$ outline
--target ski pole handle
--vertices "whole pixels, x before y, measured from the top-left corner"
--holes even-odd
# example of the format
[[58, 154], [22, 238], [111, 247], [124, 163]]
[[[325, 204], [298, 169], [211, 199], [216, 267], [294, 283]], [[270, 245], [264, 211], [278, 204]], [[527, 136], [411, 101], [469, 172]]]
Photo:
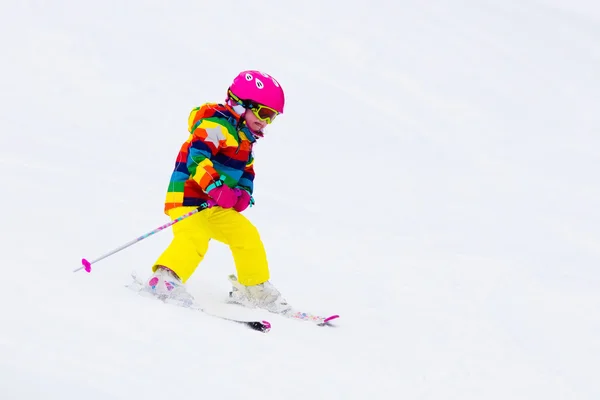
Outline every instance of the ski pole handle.
[[142, 240], [171, 226], [178, 222], [214, 205], [210, 200], [203, 203], [197, 208], [161, 226], [109, 252], [92, 261], [88, 261], [87, 259], [83, 258], [81, 262], [82, 266], [74, 270], [73, 272], [77, 272], [83, 269], [90, 274], [91, 270], [91, 265], [100, 261]]

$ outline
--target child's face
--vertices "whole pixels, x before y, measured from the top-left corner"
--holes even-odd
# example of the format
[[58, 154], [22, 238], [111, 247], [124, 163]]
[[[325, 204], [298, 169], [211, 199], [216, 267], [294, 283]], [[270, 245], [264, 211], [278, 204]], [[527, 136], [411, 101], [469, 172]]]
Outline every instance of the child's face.
[[245, 113], [244, 117], [247, 125], [252, 131], [257, 132], [262, 132], [262, 131], [267, 125], [266, 121], [262, 121], [255, 116], [252, 111], [248, 109]]

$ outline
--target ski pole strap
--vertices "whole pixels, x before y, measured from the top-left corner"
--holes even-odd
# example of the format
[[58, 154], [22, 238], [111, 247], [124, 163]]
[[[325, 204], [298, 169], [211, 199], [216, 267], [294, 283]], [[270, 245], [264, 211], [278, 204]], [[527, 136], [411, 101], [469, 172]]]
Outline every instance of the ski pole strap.
[[207, 193], [207, 194], [212, 190], [221, 186], [225, 184], [225, 182], [226, 176], [223, 175], [222, 174], [218, 180], [215, 180], [206, 188], [205, 193]]

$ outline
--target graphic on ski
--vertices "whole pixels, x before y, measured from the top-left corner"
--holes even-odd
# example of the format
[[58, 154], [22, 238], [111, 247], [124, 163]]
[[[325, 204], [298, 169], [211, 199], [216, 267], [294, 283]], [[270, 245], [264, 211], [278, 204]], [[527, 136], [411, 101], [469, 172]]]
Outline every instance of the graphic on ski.
[[144, 297], [148, 297], [162, 301], [167, 304], [174, 305], [192, 310], [199, 311], [206, 315], [246, 326], [250, 329], [265, 333], [269, 332], [271, 328], [271, 324], [267, 321], [249, 321], [234, 319], [208, 312], [195, 302], [188, 305], [170, 301], [159, 297], [146, 290], [143, 282], [139, 279], [135, 273], [132, 273], [133, 282], [125, 286]]
[[330, 322], [340, 317], [337, 314], [326, 317], [316, 315], [309, 313], [298, 311], [292, 311], [286, 314], [280, 314], [291, 319], [295, 319], [297, 320], [314, 322], [318, 326], [326, 326], [331, 325]]

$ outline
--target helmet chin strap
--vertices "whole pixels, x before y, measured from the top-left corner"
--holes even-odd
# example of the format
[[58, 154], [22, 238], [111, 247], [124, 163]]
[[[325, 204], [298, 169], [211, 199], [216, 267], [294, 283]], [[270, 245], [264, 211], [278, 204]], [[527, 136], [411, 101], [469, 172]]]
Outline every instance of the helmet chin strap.
[[237, 125], [237, 130], [243, 130], [251, 135], [254, 140], [264, 137], [264, 133], [260, 131], [258, 132], [251, 129], [245, 122], [245, 113], [247, 108], [230, 97], [227, 101], [228, 103], [237, 114], [240, 115], [240, 118]]
[[246, 134], [250, 136], [251, 142], [253, 142], [259, 139], [260, 138], [264, 137], [264, 133], [262, 131], [258, 131], [258, 132], [251, 129], [246, 122], [246, 121], [243, 114], [238, 122], [238, 126], [237, 129], [242, 131]]

